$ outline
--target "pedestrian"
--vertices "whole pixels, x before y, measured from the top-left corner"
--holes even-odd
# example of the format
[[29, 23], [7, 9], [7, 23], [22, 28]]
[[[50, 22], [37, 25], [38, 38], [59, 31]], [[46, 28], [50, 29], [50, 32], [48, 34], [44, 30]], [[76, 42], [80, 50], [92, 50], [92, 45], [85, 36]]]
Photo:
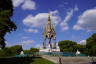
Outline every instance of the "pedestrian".
[[59, 57], [59, 64], [62, 64], [61, 59], [61, 57]]

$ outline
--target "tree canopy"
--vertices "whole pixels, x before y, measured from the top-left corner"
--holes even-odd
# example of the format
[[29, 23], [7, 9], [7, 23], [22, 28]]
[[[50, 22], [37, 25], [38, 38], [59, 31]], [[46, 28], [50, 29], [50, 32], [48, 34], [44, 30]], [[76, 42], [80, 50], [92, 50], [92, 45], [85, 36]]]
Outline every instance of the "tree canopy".
[[16, 28], [17, 28], [15, 24], [11, 19], [11, 18], [13, 14], [13, 8], [12, 1], [10, 0], [0, 0], [0, 47], [3, 48], [4, 48], [6, 44], [5, 45], [5, 41], [4, 37], [8, 31], [9, 32], [16, 30]]
[[65, 41], [60, 41], [58, 44], [60, 48], [60, 51], [63, 52], [75, 52], [76, 50], [76, 42], [75, 42], [68, 40], [63, 40]]
[[59, 43], [58, 44], [61, 52], [76, 52], [78, 50], [83, 53], [85, 53], [85, 49], [86, 49], [84, 45], [76, 44], [78, 43], [73, 41], [67, 40], [63, 40], [65, 41], [59, 41]]
[[96, 56], [96, 34], [95, 32], [92, 36], [87, 39], [86, 47], [88, 52], [87, 53], [87, 54], [92, 56]]
[[24, 50], [25, 55], [26, 54], [31, 53], [39, 52], [39, 49], [35, 48], [31, 48], [28, 50]]
[[14, 45], [16, 46], [6, 47], [5, 48], [0, 50], [0, 57], [7, 57], [14, 56], [20, 54], [21, 51], [23, 50], [21, 45]]

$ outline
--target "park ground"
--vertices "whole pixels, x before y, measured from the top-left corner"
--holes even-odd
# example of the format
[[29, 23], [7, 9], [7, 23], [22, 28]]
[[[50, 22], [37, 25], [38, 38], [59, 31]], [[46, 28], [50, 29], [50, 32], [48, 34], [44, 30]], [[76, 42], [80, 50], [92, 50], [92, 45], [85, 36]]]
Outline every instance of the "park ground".
[[11, 58], [0, 58], [0, 64], [54, 64], [54, 63], [46, 59], [39, 57], [33, 57], [35, 58], [31, 57], [22, 57], [18, 58], [15, 57]]
[[46, 60], [48, 59], [38, 58], [34, 58], [32, 63], [30, 64], [55, 64], [53, 62]]
[[83, 57], [79, 56], [74, 56], [76, 57], [69, 56], [65, 57], [67, 56], [41, 56], [44, 58], [55, 63], [56, 64], [60, 64], [58, 63], [65, 64], [96, 64], [96, 57], [92, 57], [82, 56]]

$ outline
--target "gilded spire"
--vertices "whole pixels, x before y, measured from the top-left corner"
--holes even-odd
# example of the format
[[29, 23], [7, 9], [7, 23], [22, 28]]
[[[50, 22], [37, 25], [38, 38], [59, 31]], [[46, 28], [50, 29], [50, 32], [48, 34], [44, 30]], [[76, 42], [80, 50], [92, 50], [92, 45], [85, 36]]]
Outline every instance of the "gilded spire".
[[[50, 48], [53, 48], [51, 42], [52, 44], [51, 40], [54, 40], [56, 36], [55, 30], [53, 24], [51, 22], [51, 16], [50, 11], [48, 15], [48, 20], [43, 33], [44, 39], [47, 39], [49, 40], [49, 43], [48, 43], [50, 46]], [[43, 47], [46, 48], [45, 43], [46, 43], [45, 40], [44, 40]], [[54, 43], [54, 48], [57, 48], [55, 46], [57, 45]]]
[[48, 24], [51, 24], [51, 15], [49, 11], [48, 18]]

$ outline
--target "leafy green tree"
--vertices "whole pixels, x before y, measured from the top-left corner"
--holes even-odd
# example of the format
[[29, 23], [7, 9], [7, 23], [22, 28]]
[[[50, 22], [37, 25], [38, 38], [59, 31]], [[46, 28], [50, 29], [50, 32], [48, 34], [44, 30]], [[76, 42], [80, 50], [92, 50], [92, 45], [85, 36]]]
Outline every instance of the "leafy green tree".
[[2, 57], [6, 57], [4, 56], [6, 55], [2, 49], [0, 51], [0, 58]]
[[75, 52], [77, 49], [76, 44], [77, 46], [77, 43], [69, 40], [63, 40], [65, 41], [60, 41], [58, 44], [61, 52]]
[[58, 44], [61, 52], [76, 52], [78, 50], [82, 53], [86, 53], [87, 51], [86, 50], [86, 46], [84, 45], [79, 44], [73, 41], [67, 40], [63, 40], [65, 41], [60, 41]]
[[12, 1], [10, 0], [0, 0], [0, 47], [3, 48], [4, 48], [6, 44], [5, 45], [5, 41], [4, 37], [8, 31], [9, 32], [16, 30], [16, 25], [15, 24], [11, 19], [11, 18], [13, 14], [13, 8]]
[[35, 48], [31, 48], [28, 50], [24, 50], [24, 53], [27, 54], [37, 52], [39, 52], [39, 49]]
[[21, 54], [19, 53], [23, 50], [22, 47], [23, 46], [17, 45], [10, 47], [5, 47], [5, 48], [0, 50], [0, 57], [7, 57], [14, 56], [18, 54]]
[[96, 34], [95, 32], [92, 36], [87, 39], [86, 47], [88, 52], [87, 53], [87, 54], [92, 56], [96, 56]]
[[39, 49], [35, 48], [30, 48], [30, 52], [33, 52], [31, 53], [35, 52], [39, 52]]
[[76, 46], [76, 50], [77, 49], [82, 53], [86, 54], [87, 53], [86, 49], [86, 45], [77, 44]]
[[30, 50], [24, 50], [24, 54], [29, 54], [30, 52]]
[[11, 51], [13, 55], [15, 55], [20, 54], [21, 50], [22, 52], [23, 50], [21, 45], [16, 45], [14, 46], [13, 46], [9, 48]]

